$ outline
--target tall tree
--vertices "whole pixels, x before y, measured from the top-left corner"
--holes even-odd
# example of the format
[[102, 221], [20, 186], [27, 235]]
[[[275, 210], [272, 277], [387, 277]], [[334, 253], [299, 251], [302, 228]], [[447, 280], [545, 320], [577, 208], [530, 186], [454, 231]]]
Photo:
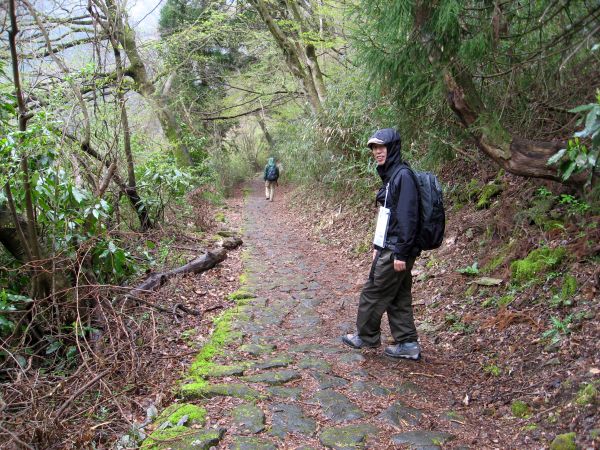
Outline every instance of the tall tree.
[[[547, 165], [548, 159], [564, 146], [565, 125], [572, 121], [566, 110], [590, 98], [599, 84], [597, 57], [589, 50], [598, 39], [600, 6], [592, 2], [557, 2], [549, 0], [539, 2], [474, 0], [466, 2], [452, 0], [395, 2], [390, 0], [367, 0], [358, 7], [357, 18], [363, 18], [361, 30], [366, 30], [366, 35], [357, 35], [363, 62], [371, 67], [376, 81], [385, 88], [393, 90], [415, 123], [419, 120], [418, 115], [440, 118], [441, 106], [443, 97], [479, 149], [507, 171], [520, 175], [561, 181], [558, 171]], [[541, 113], [552, 120], [541, 123], [535, 115]], [[435, 128], [440, 126], [431, 121], [426, 125]], [[595, 82], [589, 83], [590, 77], [595, 75]]]
[[[102, 28], [109, 31], [122, 48], [127, 57], [129, 66], [123, 69], [123, 74], [132, 78], [134, 82], [134, 89], [148, 101], [155, 109], [165, 134], [174, 145], [178, 161], [184, 165], [191, 165], [192, 161], [187, 146], [184, 141], [181, 126], [167, 103], [165, 95], [156, 86], [158, 80], [153, 79], [149, 73], [149, 69], [139, 49], [134, 31], [129, 24], [127, 13], [124, 7], [126, 3], [110, 0], [93, 0], [92, 4], [103, 14], [94, 13], [95, 17], [102, 24]], [[106, 20], [101, 19], [106, 16]], [[92, 12], [92, 6], [89, 11]]]
[[[280, 8], [264, 0], [250, 0], [283, 54], [287, 65], [290, 71], [299, 82], [308, 100], [313, 113], [317, 114], [321, 111], [323, 102], [326, 96], [326, 89], [316, 51], [314, 43], [309, 37], [313, 30], [309, 21], [312, 12], [310, 3], [305, 3], [301, 6], [296, 0], [286, 0]], [[284, 30], [279, 23], [277, 16], [283, 21], [287, 20], [295, 25]]]

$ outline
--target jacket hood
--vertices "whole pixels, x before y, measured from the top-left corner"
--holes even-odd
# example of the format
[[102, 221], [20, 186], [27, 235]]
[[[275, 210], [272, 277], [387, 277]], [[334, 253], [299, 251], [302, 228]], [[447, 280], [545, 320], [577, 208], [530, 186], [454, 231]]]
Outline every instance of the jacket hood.
[[377, 166], [377, 171], [384, 183], [388, 181], [389, 177], [393, 174], [395, 167], [402, 162], [401, 153], [401, 138], [399, 133], [395, 129], [389, 128], [377, 130], [368, 141], [369, 148], [374, 143], [385, 145], [387, 149], [387, 153], [386, 162], [381, 166]]
[[271, 166], [274, 165], [275, 165], [275, 158], [272, 157], [268, 159], [268, 161], [267, 165]]

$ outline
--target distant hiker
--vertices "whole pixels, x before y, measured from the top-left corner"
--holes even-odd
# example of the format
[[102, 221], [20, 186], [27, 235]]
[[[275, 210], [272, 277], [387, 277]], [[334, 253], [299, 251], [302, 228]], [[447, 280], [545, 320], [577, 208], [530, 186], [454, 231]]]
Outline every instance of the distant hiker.
[[373, 260], [368, 280], [364, 285], [360, 297], [357, 316], [357, 333], [344, 335], [341, 341], [354, 348], [372, 348], [381, 346], [381, 334], [380, 329], [383, 312], [387, 313], [394, 344], [385, 348], [384, 354], [391, 357], [418, 360], [421, 355], [413, 314], [411, 286], [412, 282], [411, 269], [421, 250], [416, 243], [419, 225], [419, 194], [414, 174], [401, 159], [401, 137], [395, 129], [379, 129], [367, 142], [377, 163], [377, 171], [383, 182], [382, 186], [376, 196], [376, 201], [381, 205], [374, 240]]
[[266, 166], [264, 170], [265, 194], [266, 200], [273, 201], [274, 195], [275, 187], [278, 183], [277, 181], [279, 177], [279, 169], [276, 164], [274, 157], [270, 157]]

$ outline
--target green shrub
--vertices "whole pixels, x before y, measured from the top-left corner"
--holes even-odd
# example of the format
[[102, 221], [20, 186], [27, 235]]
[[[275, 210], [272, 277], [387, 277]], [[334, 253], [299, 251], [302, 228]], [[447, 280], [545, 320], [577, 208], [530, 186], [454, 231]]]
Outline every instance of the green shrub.
[[502, 371], [501, 368], [494, 364], [488, 364], [490, 365], [485, 365], [483, 368], [484, 373], [486, 373], [492, 375], [496, 377], [501, 375]]
[[471, 266], [467, 266], [463, 268], [457, 270], [459, 273], [467, 275], [478, 275], [479, 273], [478, 263], [476, 260]]

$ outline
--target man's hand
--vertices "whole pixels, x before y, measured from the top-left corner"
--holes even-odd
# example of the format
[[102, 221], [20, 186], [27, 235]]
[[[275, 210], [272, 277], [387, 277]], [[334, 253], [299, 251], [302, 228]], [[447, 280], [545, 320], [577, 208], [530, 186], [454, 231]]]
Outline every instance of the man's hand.
[[377, 256], [377, 250], [374, 249], [373, 252], [372, 259], [374, 262]]
[[394, 270], [397, 272], [401, 272], [406, 270], [406, 261], [394, 260]]

